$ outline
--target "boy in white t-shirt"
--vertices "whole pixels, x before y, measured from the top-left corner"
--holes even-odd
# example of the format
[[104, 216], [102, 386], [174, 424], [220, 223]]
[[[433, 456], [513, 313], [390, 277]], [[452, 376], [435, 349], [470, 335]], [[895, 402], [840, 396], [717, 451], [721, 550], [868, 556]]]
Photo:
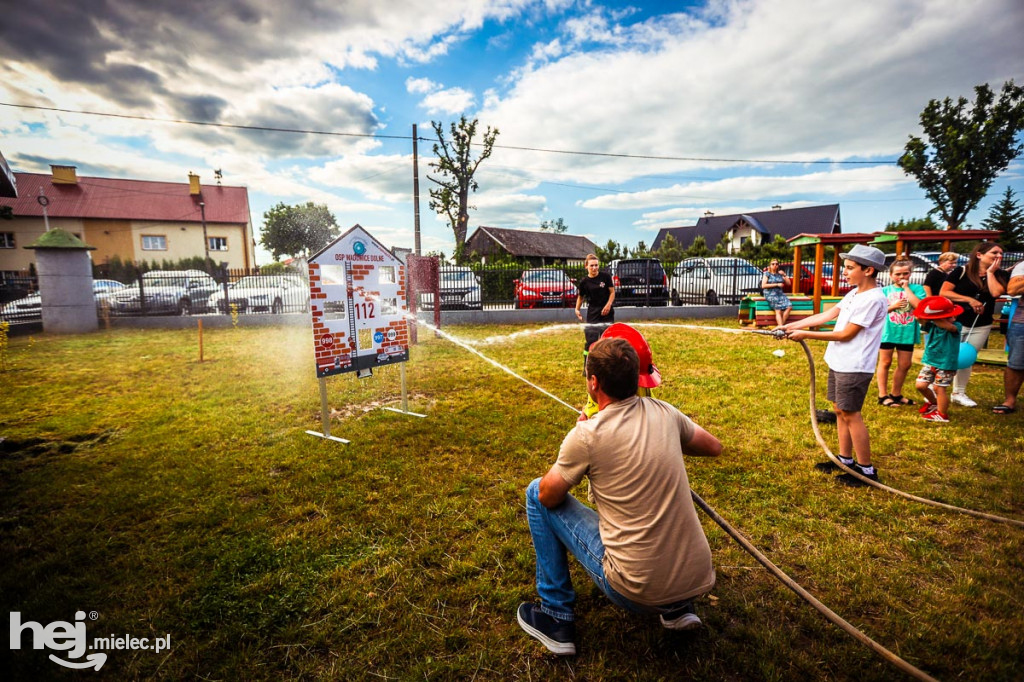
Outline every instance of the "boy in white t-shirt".
[[[857, 244], [847, 253], [840, 254], [844, 261], [844, 273], [854, 288], [833, 308], [813, 316], [780, 327], [790, 340], [813, 339], [830, 341], [823, 357], [830, 370], [828, 380], [828, 399], [833, 402], [837, 418], [840, 461], [871, 480], [877, 480], [877, 471], [872, 464], [869, 435], [861, 411], [874, 374], [888, 305], [888, 301], [876, 283], [877, 272], [885, 267], [884, 253], [876, 248]], [[864, 482], [849, 474], [843, 474], [836, 479], [849, 486], [865, 486]], [[836, 319], [834, 331], [802, 331], [806, 328], [820, 326]], [[829, 473], [839, 468], [830, 461], [815, 464], [816, 469]]]

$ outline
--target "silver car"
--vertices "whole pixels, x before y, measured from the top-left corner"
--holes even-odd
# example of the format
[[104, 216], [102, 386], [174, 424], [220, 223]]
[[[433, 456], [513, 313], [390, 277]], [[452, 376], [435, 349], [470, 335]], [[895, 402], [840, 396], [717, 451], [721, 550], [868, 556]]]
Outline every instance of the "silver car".
[[[42, 319], [40, 293], [35, 293], [4, 305], [0, 311], [0, 321], [17, 322]], [[102, 306], [117, 292], [126, 288], [123, 283], [113, 280], [100, 279], [94, 280], [92, 286], [95, 300], [98, 308]]]
[[168, 314], [187, 315], [208, 310], [210, 296], [218, 291], [220, 285], [208, 274], [199, 270], [186, 270], [182, 271], [151, 271], [142, 275], [141, 282], [118, 293], [110, 299], [110, 309], [113, 314], [120, 315], [147, 314]]
[[[482, 291], [480, 281], [474, 272], [468, 267], [446, 267], [442, 266], [439, 275], [439, 286], [441, 298], [441, 309], [482, 309]], [[434, 307], [434, 293], [420, 293], [420, 308], [431, 311]]]
[[747, 294], [760, 292], [763, 272], [745, 259], [734, 257], [712, 257], [710, 258], [689, 258], [678, 264], [674, 270], [671, 282], [673, 304], [678, 305], [685, 302], [719, 305], [725, 303], [737, 304]]
[[220, 290], [209, 297], [209, 307], [224, 313], [231, 312], [231, 305], [240, 313], [263, 311], [278, 314], [286, 310], [293, 311], [308, 310], [309, 288], [299, 277], [278, 275], [255, 275], [244, 277], [228, 287], [228, 304], [224, 303], [224, 291]]

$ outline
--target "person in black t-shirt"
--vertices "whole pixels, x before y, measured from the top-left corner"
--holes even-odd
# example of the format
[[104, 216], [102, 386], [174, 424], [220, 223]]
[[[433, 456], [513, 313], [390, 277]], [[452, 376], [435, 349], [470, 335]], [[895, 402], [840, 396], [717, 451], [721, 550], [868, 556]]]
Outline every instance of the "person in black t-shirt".
[[600, 272], [599, 260], [595, 254], [588, 254], [585, 260], [587, 274], [577, 282], [578, 294], [575, 310], [576, 317], [583, 323], [581, 308], [585, 300], [587, 301], [587, 315], [585, 328], [584, 367], [590, 346], [599, 339], [606, 328], [615, 321], [613, 307], [615, 296], [613, 281], [607, 273]]
[[[967, 264], [953, 269], [942, 286], [940, 294], [963, 307], [965, 311], [956, 319], [962, 326], [960, 341], [969, 344], [979, 351], [986, 345], [992, 326], [995, 300], [1005, 293], [1009, 276], [1007, 272], [1000, 269], [1003, 252], [1002, 246], [994, 242], [981, 242], [972, 252]], [[966, 395], [966, 389], [971, 373], [971, 367], [958, 370], [953, 386], [951, 402], [966, 407], [974, 407], [978, 404]]]
[[929, 271], [925, 278], [923, 285], [927, 295], [932, 296], [940, 295], [941, 288], [948, 275], [956, 266], [959, 256], [956, 252], [944, 252], [939, 257], [935, 268]]

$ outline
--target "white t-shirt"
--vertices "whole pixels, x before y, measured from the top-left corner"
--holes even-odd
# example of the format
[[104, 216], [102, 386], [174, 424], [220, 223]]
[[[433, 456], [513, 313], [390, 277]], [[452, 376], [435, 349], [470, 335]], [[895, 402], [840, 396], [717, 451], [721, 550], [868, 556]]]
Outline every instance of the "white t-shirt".
[[[1020, 323], [1024, 323], [1024, 305], [1021, 304], [1021, 300], [1024, 300], [1024, 297], [1018, 295], [1018, 300], [1016, 313], [1011, 321], [1015, 324]], [[1010, 275], [1010, 279], [1018, 277], [1024, 277], [1024, 259], [1022, 261], [1016, 264], [1012, 270]]]
[[837, 305], [841, 309], [835, 325], [835, 331], [841, 331], [848, 324], [858, 324], [863, 329], [848, 341], [830, 341], [824, 355], [825, 362], [833, 371], [851, 373], [874, 373], [877, 362], [888, 302], [880, 287], [875, 287], [861, 293], [858, 288], [851, 290]]

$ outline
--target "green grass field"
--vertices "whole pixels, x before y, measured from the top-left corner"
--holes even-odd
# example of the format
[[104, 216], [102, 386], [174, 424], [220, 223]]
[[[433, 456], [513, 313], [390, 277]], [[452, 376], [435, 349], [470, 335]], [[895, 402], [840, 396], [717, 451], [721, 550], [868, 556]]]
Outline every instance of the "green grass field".
[[[115, 331], [79, 336], [10, 339], [0, 385], [0, 589], [4, 609], [41, 623], [73, 620], [76, 609], [98, 614], [86, 623], [89, 635], [172, 636], [170, 652], [112, 651], [100, 674], [107, 679], [279, 680], [288, 679], [891, 680], [902, 676], [787, 590], [702, 514], [719, 577], [714, 591], [697, 603], [706, 628], [693, 634], [667, 633], [656, 622], [617, 611], [577, 572], [579, 656], [559, 660], [519, 630], [513, 610], [533, 596], [533, 555], [522, 502], [526, 483], [547, 470], [576, 416], [565, 407], [457, 346], [422, 329], [407, 369], [411, 410], [429, 415], [425, 420], [375, 408], [400, 401], [399, 369], [387, 367], [365, 381], [346, 375], [328, 379], [333, 431], [353, 444], [330, 443], [303, 433], [321, 429], [311, 336], [304, 328], [207, 330], [202, 364], [195, 331]], [[759, 336], [641, 325], [665, 379], [658, 396], [675, 404], [724, 441], [722, 458], [687, 462], [693, 489], [803, 587], [875, 640], [941, 680], [1021, 680], [1024, 672], [1024, 529], [943, 511], [872, 490], [843, 488], [811, 468], [821, 458], [807, 416], [808, 366], [798, 345]], [[1024, 414], [996, 417], [986, 409], [1001, 399], [1001, 369], [977, 366], [969, 392], [982, 406], [971, 410], [954, 406], [950, 425], [925, 424], [911, 408], [864, 407], [882, 481], [902, 491], [1024, 520]], [[579, 330], [526, 334], [475, 347], [573, 405], [584, 401]], [[23, 648], [9, 656], [11, 679], [65, 679], [71, 674], [31, 648], [25, 633]], [[475, 342], [522, 330], [509, 327], [455, 327], [445, 330]], [[819, 385], [824, 386], [823, 345], [816, 344]], [[735, 328], [734, 320], [710, 320], [707, 324]], [[835, 446], [835, 427], [825, 426], [824, 435]]]

